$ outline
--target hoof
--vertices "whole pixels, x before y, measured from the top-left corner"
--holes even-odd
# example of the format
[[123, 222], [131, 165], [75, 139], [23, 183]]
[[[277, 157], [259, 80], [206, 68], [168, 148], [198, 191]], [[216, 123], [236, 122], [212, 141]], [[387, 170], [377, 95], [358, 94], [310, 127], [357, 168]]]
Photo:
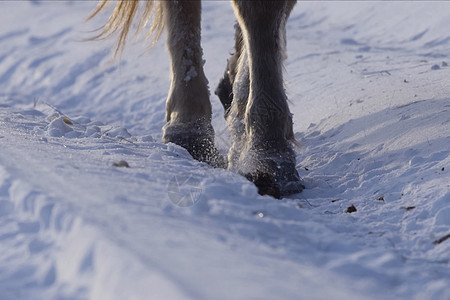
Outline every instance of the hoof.
[[223, 78], [221, 80], [215, 91], [215, 93], [219, 98], [224, 108], [224, 116], [226, 120], [232, 104], [233, 98], [233, 93], [232, 84], [229, 77], [228, 72], [226, 71]]
[[257, 165], [261, 166], [256, 171], [244, 173], [243, 175], [257, 186], [259, 195], [268, 195], [278, 199], [290, 195], [300, 193], [305, 187], [295, 167], [295, 158], [294, 153], [289, 151], [286, 155], [277, 156], [276, 158], [271, 157], [271, 158], [260, 159]]
[[206, 126], [197, 124], [191, 124], [185, 125], [166, 125], [164, 128], [163, 140], [165, 143], [172, 142], [186, 149], [191, 155], [196, 160], [207, 163], [212, 166], [218, 168], [227, 168], [227, 163], [225, 157], [221, 155], [215, 146], [213, 137], [214, 135], [214, 131], [210, 125]]
[[300, 193], [305, 187], [302, 182], [296, 170], [288, 176], [280, 176], [280, 174], [259, 173], [253, 174], [246, 174], [245, 177], [256, 185], [258, 189], [258, 193], [261, 195], [268, 195], [278, 199], [294, 194]]

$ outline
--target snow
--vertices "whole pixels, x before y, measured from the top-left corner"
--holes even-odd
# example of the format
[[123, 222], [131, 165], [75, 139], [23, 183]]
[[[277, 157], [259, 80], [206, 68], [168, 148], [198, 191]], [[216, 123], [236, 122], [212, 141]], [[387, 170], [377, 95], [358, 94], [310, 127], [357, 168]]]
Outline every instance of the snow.
[[[146, 44], [131, 41], [119, 62], [111, 59], [114, 41], [86, 42], [91, 30], [100, 26], [106, 15], [86, 24], [84, 20], [95, 7], [94, 1], [1, 1], [0, 6], [0, 214], [0, 299], [450, 299], [450, 228], [450, 116], [449, 53], [450, 3], [442, 2], [300, 2], [293, 11], [288, 26], [288, 58], [285, 65], [286, 84], [294, 119], [294, 132], [303, 146], [297, 150], [298, 170], [308, 188], [301, 193], [279, 201], [257, 194], [256, 188], [243, 177], [225, 170], [215, 169], [194, 160], [181, 146], [161, 143], [161, 129], [164, 124], [165, 100], [169, 85], [169, 60], [162, 41], [147, 54]], [[213, 90], [224, 70], [227, 57], [232, 48], [234, 14], [228, 2], [205, 1], [203, 5], [203, 45], [206, 61], [205, 70]], [[225, 154], [230, 144], [220, 102], [212, 93], [213, 118], [219, 149]], [[346, 212], [353, 205], [357, 211]]]

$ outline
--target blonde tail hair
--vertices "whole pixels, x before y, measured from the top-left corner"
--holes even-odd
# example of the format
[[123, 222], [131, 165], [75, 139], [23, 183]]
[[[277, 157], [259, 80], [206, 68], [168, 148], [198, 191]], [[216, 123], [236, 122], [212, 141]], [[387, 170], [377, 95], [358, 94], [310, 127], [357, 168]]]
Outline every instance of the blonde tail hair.
[[[119, 36], [116, 45], [115, 56], [123, 51], [127, 40], [127, 37], [140, 5], [138, 0], [118, 0], [114, 9], [106, 24], [99, 28], [100, 33], [91, 39], [94, 40], [108, 38], [118, 32]], [[146, 39], [152, 38], [152, 47], [159, 40], [164, 28], [164, 18], [162, 6], [159, 0], [156, 5], [154, 0], [145, 0], [143, 5], [144, 7], [142, 14], [140, 16], [139, 22], [136, 30], [136, 34], [141, 33], [143, 29], [149, 25], [150, 20], [152, 20]], [[89, 21], [108, 6], [113, 1], [109, 0], [100, 0], [96, 9], [86, 20]]]

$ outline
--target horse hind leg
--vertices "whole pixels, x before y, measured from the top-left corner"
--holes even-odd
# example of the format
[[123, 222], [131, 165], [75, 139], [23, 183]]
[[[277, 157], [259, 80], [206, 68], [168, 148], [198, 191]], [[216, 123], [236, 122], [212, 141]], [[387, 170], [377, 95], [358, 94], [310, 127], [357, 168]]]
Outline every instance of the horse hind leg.
[[243, 53], [244, 48], [243, 43], [242, 30], [237, 22], [234, 27], [235, 27], [235, 50], [227, 61], [226, 69], [225, 70], [224, 75], [221, 79], [215, 91], [215, 93], [219, 98], [224, 108], [224, 116], [226, 120], [231, 109], [232, 103], [234, 97], [233, 90], [233, 85], [238, 71], [239, 59]]
[[[292, 119], [287, 102], [287, 98], [284, 90], [282, 72], [282, 62], [285, 56], [285, 23], [295, 1], [252, 1], [234, 0], [233, 4], [243, 35], [248, 68], [249, 86], [248, 98], [245, 106], [244, 121], [245, 130], [241, 139], [242, 148], [238, 161], [233, 163], [241, 173], [256, 184], [261, 194], [268, 194], [278, 198], [284, 195], [300, 192], [303, 188], [295, 166], [295, 153], [292, 146], [294, 140]], [[238, 67], [245, 67], [245, 63]]]
[[225, 113], [224, 113], [231, 136], [232, 143], [228, 155], [228, 167], [230, 170], [237, 171], [236, 164], [239, 158], [242, 146], [245, 142], [245, 134], [244, 115], [249, 93], [249, 79], [248, 56], [244, 46], [242, 32], [238, 23], [235, 26], [235, 51], [227, 62], [227, 67], [224, 76], [220, 82], [216, 92], [224, 107]]
[[200, 21], [201, 17], [201, 1], [162, 1], [162, 6], [164, 13], [167, 32], [167, 45], [171, 61], [171, 84], [166, 105], [166, 124], [163, 129], [163, 142], [172, 142], [186, 148], [195, 159], [206, 162], [217, 167], [225, 167], [225, 162], [214, 145], [214, 131], [211, 124], [211, 107], [206, 77], [203, 68]]

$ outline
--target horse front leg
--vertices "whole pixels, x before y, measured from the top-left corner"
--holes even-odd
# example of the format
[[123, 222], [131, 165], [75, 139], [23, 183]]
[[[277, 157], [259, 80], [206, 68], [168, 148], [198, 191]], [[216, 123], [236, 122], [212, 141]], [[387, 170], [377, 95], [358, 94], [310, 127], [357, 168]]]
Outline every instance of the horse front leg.
[[171, 61], [171, 84], [166, 105], [166, 124], [163, 129], [163, 142], [172, 142], [186, 148], [195, 159], [206, 162], [216, 167], [225, 167], [225, 161], [219, 154], [214, 145], [214, 131], [211, 124], [211, 106], [209, 98], [208, 83], [204, 73], [201, 43], [201, 1], [180, 1], [163, 1], [162, 3], [167, 31], [167, 45]]
[[[242, 31], [238, 22], [235, 26], [235, 44], [234, 46], [235, 50], [227, 61], [226, 69], [225, 70], [224, 75], [221, 79], [215, 91], [215, 93], [219, 98], [224, 108], [224, 115], [226, 120], [231, 108], [234, 96], [233, 90], [233, 86], [238, 73], [239, 67], [239, 60], [245, 52], [245, 46], [243, 40]], [[288, 1], [286, 11], [286, 15], [283, 21], [281, 30], [283, 34], [284, 45], [283, 50], [285, 50], [286, 44], [286, 32], [285, 28], [286, 22], [296, 3], [296, 1]], [[287, 57], [285, 52], [283, 58], [284, 61]], [[246, 74], [247, 80], [248, 82], [248, 74]]]
[[[293, 147], [294, 140], [292, 118], [289, 109], [283, 83], [282, 68], [282, 63], [285, 52], [285, 25], [287, 17], [295, 2], [291, 1], [256, 1], [234, 0], [233, 4], [243, 35], [247, 60], [249, 83], [248, 97], [243, 114], [245, 129], [239, 160], [234, 163], [239, 172], [257, 185], [261, 194], [268, 194], [278, 198], [284, 195], [300, 192], [303, 187], [295, 167], [296, 163]], [[245, 63], [238, 67], [244, 67]]]

